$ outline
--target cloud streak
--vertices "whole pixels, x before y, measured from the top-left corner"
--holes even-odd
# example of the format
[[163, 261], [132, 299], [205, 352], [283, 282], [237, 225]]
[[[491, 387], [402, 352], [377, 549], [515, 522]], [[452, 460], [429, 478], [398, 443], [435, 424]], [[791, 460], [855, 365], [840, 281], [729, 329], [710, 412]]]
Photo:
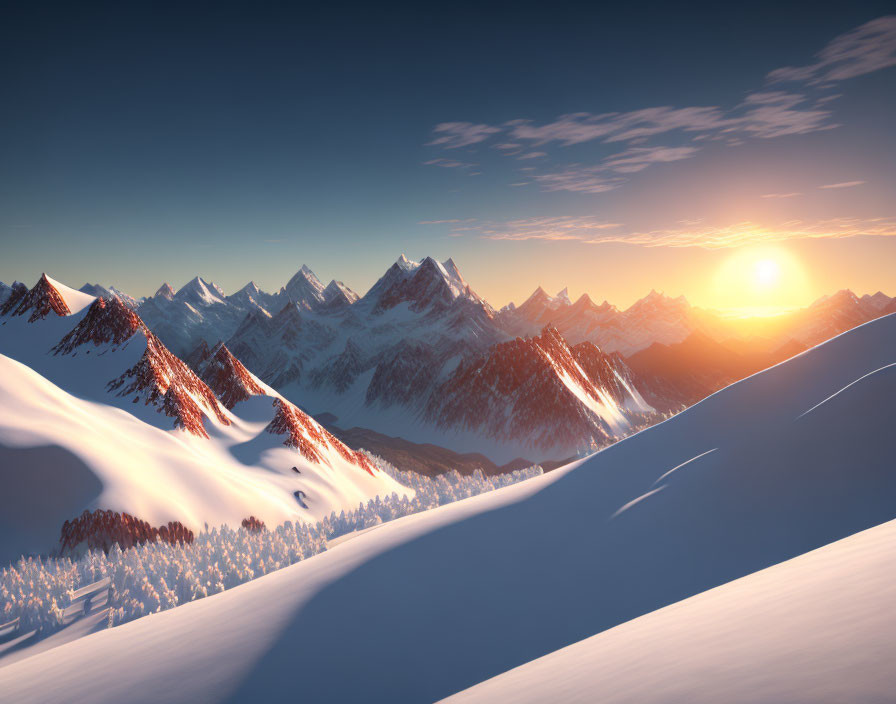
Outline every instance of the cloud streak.
[[884, 16], [871, 21], [834, 39], [820, 52], [816, 55], [817, 62], [799, 67], [783, 67], [770, 72], [766, 78], [771, 82], [803, 82], [815, 84], [845, 80], [890, 67], [896, 65], [896, 16]]
[[451, 159], [439, 158], [435, 158], [422, 163], [425, 165], [432, 165], [444, 168], [467, 168], [476, 166], [476, 164]]
[[763, 225], [747, 221], [721, 227], [679, 228], [624, 233], [581, 240], [588, 244], [622, 243], [650, 247], [657, 247], [717, 249], [732, 248], [741, 246], [790, 240], [819, 239], [838, 239], [862, 236], [878, 236], [891, 237], [896, 236], [896, 218], [837, 218], [811, 222], [795, 220], [775, 225]]
[[[600, 193], [616, 189], [624, 182], [618, 175], [636, 173], [653, 165], [692, 158], [703, 141], [737, 146], [751, 139], [773, 139], [839, 128], [826, 106], [839, 95], [819, 96], [812, 87], [858, 76], [896, 65], [896, 16], [885, 16], [871, 21], [834, 39], [816, 55], [816, 61], [805, 66], [779, 68], [768, 74], [766, 88], [749, 93], [739, 104], [729, 108], [709, 105], [684, 107], [658, 106], [625, 112], [590, 113], [586, 112], [567, 113], [540, 125], [529, 119], [514, 119], [499, 125], [468, 122], [446, 122], [436, 125], [429, 145], [452, 149], [474, 145], [495, 138], [494, 148], [503, 154], [524, 160], [550, 157], [545, 148], [551, 146], [566, 148], [591, 142], [627, 145], [627, 149], [619, 154], [607, 157], [595, 165], [569, 164], [530, 175], [543, 190]], [[639, 146], [646, 141], [658, 137], [678, 140], [679, 145]], [[782, 82], [801, 83], [803, 91], [781, 90], [774, 85]], [[792, 194], [768, 194], [762, 197], [792, 197]], [[448, 166], [433, 159], [432, 164]]]
[[584, 193], [600, 193], [609, 191], [619, 187], [625, 180], [621, 178], [609, 178], [601, 174], [606, 170], [602, 167], [581, 167], [576, 165], [557, 171], [538, 174], [533, 174], [532, 178], [540, 185], [544, 191], [551, 192], [566, 191]]
[[581, 240], [587, 237], [592, 237], [599, 232], [623, 227], [620, 223], [607, 222], [591, 216], [559, 216], [555, 217], [538, 217], [513, 220], [502, 223], [483, 223], [475, 229], [481, 237], [493, 240], [507, 240], [520, 241], [535, 240], [562, 241]]
[[863, 236], [884, 237], [896, 237], [896, 218], [838, 218], [815, 221], [792, 220], [776, 224], [763, 224], [747, 221], [722, 226], [702, 225], [700, 220], [681, 221], [678, 228], [626, 231], [623, 224], [603, 220], [593, 216], [575, 216], [569, 215], [520, 219], [501, 222], [469, 220], [466, 227], [452, 229], [451, 235], [474, 234], [485, 239], [504, 241], [527, 241], [534, 240], [581, 243], [590, 245], [611, 244], [624, 244], [647, 247], [722, 249], [790, 240], [823, 239], [839, 239]]
[[855, 181], [851, 181], [829, 184], [821, 185], [817, 188], [824, 189], [834, 189], [849, 188], [861, 185], [867, 182], [861, 180], [857, 180]]
[[571, 165], [559, 170], [531, 175], [533, 179], [547, 192], [565, 191], [587, 193], [601, 193], [616, 189], [625, 183], [626, 179], [618, 174], [636, 173], [654, 164], [672, 162], [690, 158], [698, 152], [698, 147], [634, 147], [609, 157], [596, 166]]
[[437, 135], [428, 145], [436, 145], [451, 149], [467, 146], [481, 142], [500, 132], [500, 128], [490, 126], [486, 124], [478, 124], [467, 122], [446, 122], [438, 124], [432, 131]]

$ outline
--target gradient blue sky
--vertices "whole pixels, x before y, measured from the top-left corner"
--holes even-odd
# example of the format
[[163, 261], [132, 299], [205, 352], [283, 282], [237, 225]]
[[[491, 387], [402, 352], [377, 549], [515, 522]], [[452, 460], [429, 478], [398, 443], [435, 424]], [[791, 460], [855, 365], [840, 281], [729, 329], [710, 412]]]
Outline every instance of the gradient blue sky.
[[627, 305], [653, 287], [703, 305], [730, 306], [738, 297], [719, 294], [717, 272], [734, 251], [770, 242], [803, 265], [806, 284], [780, 302], [792, 306], [841, 287], [896, 294], [896, 25], [891, 3], [858, 3], [830, 10], [819, 4], [637, 5], [612, 9], [556, 3], [401, 7], [334, 5], [312, 11], [297, 4], [24, 4], [5, 10], [2, 24], [0, 208], [0, 280], [34, 280], [42, 270], [76, 287], [86, 281], [115, 285], [135, 295], [151, 294], [164, 279], [178, 287], [198, 273], [232, 292], [251, 279], [275, 291], [305, 262], [325, 280], [335, 276], [363, 293], [398, 255], [453, 257], [472, 286], [496, 305], [523, 298], [538, 284]]

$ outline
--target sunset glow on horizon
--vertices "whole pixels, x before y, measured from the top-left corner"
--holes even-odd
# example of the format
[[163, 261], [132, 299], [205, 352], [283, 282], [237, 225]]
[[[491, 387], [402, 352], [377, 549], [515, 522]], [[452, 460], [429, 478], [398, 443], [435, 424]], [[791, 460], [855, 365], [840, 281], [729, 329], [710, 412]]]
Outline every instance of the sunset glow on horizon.
[[[484, 10], [476, 23], [446, 10], [437, 12], [440, 30], [421, 46], [410, 19], [395, 11], [369, 18], [381, 29], [375, 35], [323, 13], [298, 24], [314, 28], [299, 43], [288, 29], [298, 17], [260, 16], [233, 36], [231, 16], [184, 11], [176, 17], [184, 32], [173, 34], [163, 16], [123, 7], [68, 16], [52, 36], [41, 31], [48, 19], [21, 9], [24, 30], [3, 37], [22, 66], [42, 66], [38, 81], [10, 83], [0, 194], [0, 234], [4, 245], [0, 281], [34, 281], [44, 270], [75, 287], [94, 281], [147, 297], [165, 280], [177, 289], [198, 274], [232, 294], [252, 279], [264, 290], [277, 291], [303, 264], [363, 294], [398, 257], [454, 259], [470, 285], [496, 307], [525, 300], [537, 286], [628, 307], [653, 288], [732, 315], [784, 312], [846, 287], [861, 294], [896, 291], [896, 134], [896, 17], [869, 6], [815, 14], [812, 24], [786, 12], [771, 24], [760, 7], [742, 8], [738, 28], [708, 34], [674, 7], [656, 8], [647, 51], [627, 33], [644, 20], [636, 8], [553, 10], [552, 43], [536, 54], [530, 47], [546, 40], [539, 12], [519, 7], [519, 32], [501, 33], [506, 17]], [[161, 36], [170, 50], [157, 52]]]

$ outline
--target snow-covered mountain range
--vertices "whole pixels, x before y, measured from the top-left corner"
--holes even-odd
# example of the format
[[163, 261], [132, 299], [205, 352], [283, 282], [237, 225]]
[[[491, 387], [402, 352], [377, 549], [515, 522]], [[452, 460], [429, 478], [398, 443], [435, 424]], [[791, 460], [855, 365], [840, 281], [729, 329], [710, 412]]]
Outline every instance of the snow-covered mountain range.
[[[653, 291], [624, 311], [605, 301], [598, 306], [585, 294], [573, 303], [565, 289], [552, 297], [539, 287], [524, 303], [497, 311], [468, 285], [453, 261], [410, 261], [403, 254], [362, 297], [335, 279], [325, 286], [305, 265], [275, 294], [265, 293], [253, 281], [232, 295], [198, 276], [177, 291], [164, 283], [152, 297], [138, 301], [110, 286], [84, 285], [82, 292], [117, 298], [135, 310], [162, 342], [197, 371], [197, 362], [220, 341], [256, 376], [308, 412], [328, 419], [334, 432], [357, 428], [418, 443], [432, 443], [460, 453], [481, 453], [499, 465], [523, 457], [536, 461], [559, 460], [607, 443], [686, 406], [732, 382], [886, 312], [895, 301], [881, 292], [860, 298], [845, 290], [794, 313], [737, 326], [720, 315]], [[610, 363], [628, 385], [625, 389], [597, 368], [581, 368], [566, 376], [539, 342], [557, 333], [561, 339], [558, 345], [574, 351], [586, 343], [596, 350], [592, 356]], [[514, 367], [528, 353], [549, 379], [521, 381]], [[481, 368], [492, 376], [488, 383], [477, 377]]]
[[218, 595], [68, 643], [0, 669], [0, 690], [16, 701], [184, 701], [236, 701], [284, 698], [299, 689], [307, 700], [356, 701], [371, 697], [391, 702], [434, 701], [464, 692], [459, 701], [887, 701], [892, 691], [893, 522], [896, 518], [895, 438], [890, 429], [896, 386], [896, 315], [872, 321], [714, 394], [680, 414], [567, 467], [507, 488], [378, 526], [307, 560]]
[[0, 469], [4, 490], [0, 499], [0, 560], [53, 549], [64, 521], [95, 508], [123, 511], [156, 525], [177, 521], [196, 531], [206, 524], [237, 523], [251, 515], [273, 524], [288, 520], [316, 520], [335, 510], [350, 509], [377, 495], [408, 491], [371, 465], [367, 457], [351, 449], [250, 372], [221, 345], [211, 352], [197, 373], [175, 356], [135, 312], [115, 295], [101, 299], [71, 289], [45, 275], [31, 289], [16, 287], [0, 309]]

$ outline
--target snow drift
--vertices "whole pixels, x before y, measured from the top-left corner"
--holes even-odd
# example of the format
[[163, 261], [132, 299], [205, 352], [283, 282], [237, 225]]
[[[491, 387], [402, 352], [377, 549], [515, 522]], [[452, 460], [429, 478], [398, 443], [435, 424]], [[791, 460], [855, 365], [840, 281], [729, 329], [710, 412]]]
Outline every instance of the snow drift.
[[896, 521], [892, 521], [639, 618], [527, 664], [447, 699], [451, 702], [533, 702], [638, 702], [642, 704], [677, 702], [700, 704], [767, 702], [814, 704], [849, 702], [885, 702], [893, 697], [896, 615], [892, 605], [896, 596]]
[[[895, 439], [891, 429], [896, 383], [896, 315], [863, 325], [782, 364], [729, 387], [666, 422], [631, 437], [579, 463], [509, 488], [379, 526], [318, 556], [222, 594], [76, 641], [0, 670], [0, 688], [18, 701], [44, 701], [62, 696], [72, 701], [234, 701], [293, 698], [298, 691], [307, 700], [352, 701], [373, 697], [386, 701], [434, 701], [630, 620], [896, 518]], [[881, 644], [873, 630], [859, 630], [852, 642], [853, 676], [862, 677], [879, 667]], [[810, 628], [793, 633], [792, 648], [799, 651], [818, 636]], [[746, 660], [743, 670], [757, 672], [763, 660]], [[870, 576], [867, 586], [873, 596], [879, 582]]]

